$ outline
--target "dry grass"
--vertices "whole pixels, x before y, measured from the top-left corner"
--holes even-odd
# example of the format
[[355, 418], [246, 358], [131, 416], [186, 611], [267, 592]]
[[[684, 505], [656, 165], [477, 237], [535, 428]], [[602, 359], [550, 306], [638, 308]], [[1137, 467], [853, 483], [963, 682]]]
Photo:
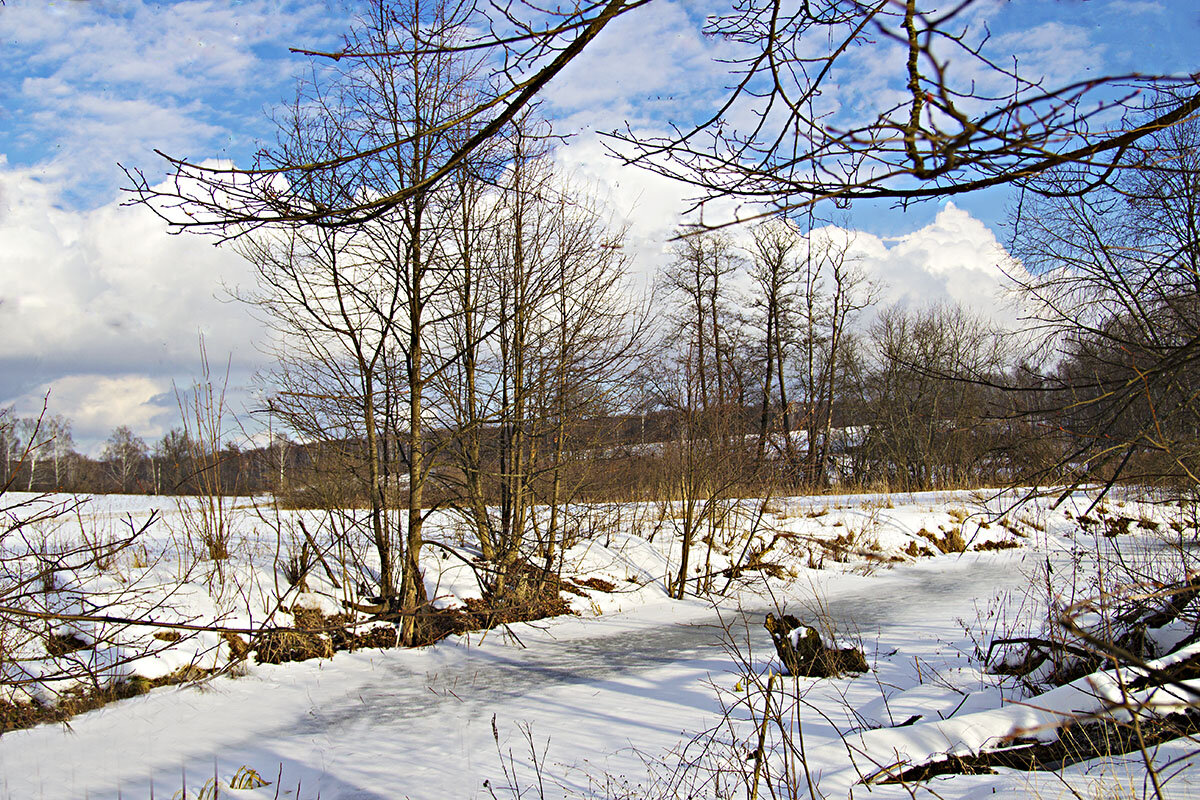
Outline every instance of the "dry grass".
[[1020, 544], [1010, 540], [989, 540], [977, 544], [971, 548], [974, 551], [981, 552], [1021, 548]]
[[959, 553], [966, 552], [967, 544], [962, 535], [960, 527], [956, 526], [947, 531], [940, 537], [924, 528], [919, 530], [918, 534], [932, 543], [942, 554]]
[[153, 679], [135, 676], [111, 686], [99, 689], [73, 689], [63, 692], [55, 704], [0, 702], [0, 734], [48, 723], [64, 722], [79, 714], [98, 709], [114, 701], [142, 695], [157, 687], [193, 682], [210, 675], [215, 671], [189, 665], [183, 667], [168, 675]]

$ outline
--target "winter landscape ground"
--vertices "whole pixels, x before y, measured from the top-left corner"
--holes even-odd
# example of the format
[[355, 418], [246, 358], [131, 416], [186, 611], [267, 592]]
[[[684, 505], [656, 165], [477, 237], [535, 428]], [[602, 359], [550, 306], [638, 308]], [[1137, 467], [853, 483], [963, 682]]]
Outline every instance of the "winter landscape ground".
[[[1139, 680], [1139, 670], [1081, 669], [1068, 648], [1032, 668], [1029, 644], [988, 648], [998, 638], [1039, 637], [1086, 650], [1088, 631], [1111, 640], [1133, 606], [1160, 613], [1174, 599], [1161, 593], [1193, 567], [1194, 509], [1108, 500], [1095, 509], [1087, 493], [1015, 503], [1015, 495], [946, 492], [909, 495], [821, 496], [740, 502], [741, 515], [695, 555], [698, 569], [725, 570], [748, 541], [772, 542], [758, 568], [741, 574], [712, 599], [669, 600], [664, 587], [678, 556], [669, 504], [588, 508], [606, 527], [565, 554], [563, 575], [576, 585], [569, 615], [460, 634], [418, 649], [363, 649], [289, 664], [238, 663], [221, 634], [104, 623], [56, 622], [52, 633], [78, 648], [56, 659], [37, 641], [3, 665], [10, 701], [53, 702], [62, 658], [88, 664], [89, 679], [116, 683], [158, 678], [188, 665], [221, 670], [203, 680], [159, 687], [56, 723], [0, 735], [0, 795], [7, 798], [290, 797], [310, 798], [591, 797], [1096, 797], [1189, 796], [1200, 791], [1193, 739], [1154, 735], [1156, 718], [1194, 706], [1186, 670], [1178, 683]], [[222, 563], [188, 560], [184, 517], [196, 510], [169, 498], [97, 496], [38, 535], [65, 543], [86, 530], [113, 538], [155, 516], [134, 547], [40, 595], [46, 610], [109, 597], [108, 616], [246, 628], [293, 625], [295, 608], [343, 611], [346, 594], [316, 570], [296, 587], [282, 566], [271, 504], [241, 499], [229, 510], [236, 534], [232, 555]], [[861, 647], [871, 671], [832, 678], [787, 677], [761, 621], [781, 608], [820, 630], [824, 639]], [[423, 567], [434, 604], [452, 608], [480, 594], [470, 568], [444, 550], [429, 547]], [[1151, 667], [1187, 661], [1200, 651], [1191, 608], [1143, 631]], [[1065, 747], [1035, 771], [1000, 765], [970, 767], [978, 752], [1027, 748], [1058, 739]], [[1089, 730], [1094, 719], [1129, 719], [1135, 711], [1144, 748], [1122, 746], [1129, 724]], [[1107, 738], [1097, 753], [1066, 729]], [[457, 554], [470, 556], [445, 526], [438, 534]], [[9, 496], [8, 502], [64, 502], [64, 497]], [[964, 757], [929, 776], [911, 770]]]
[[1200, 794], [1200, 391], [1200, 22], [1193, 0], [803, 0], [282, 0], [1, 1], [0, 134], [0, 800], [458, 798], [1052, 798], [1161, 800]]

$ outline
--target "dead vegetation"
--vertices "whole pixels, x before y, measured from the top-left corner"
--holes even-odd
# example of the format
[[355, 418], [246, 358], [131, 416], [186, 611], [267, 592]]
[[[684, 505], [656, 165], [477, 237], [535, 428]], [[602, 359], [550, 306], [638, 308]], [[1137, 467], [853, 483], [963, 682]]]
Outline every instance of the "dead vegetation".
[[609, 593], [613, 592], [617, 589], [616, 585], [604, 579], [594, 576], [582, 579], [576, 579], [572, 582], [579, 587]]
[[978, 552], [997, 551], [1020, 548], [1021, 544], [1018, 542], [1010, 540], [987, 540], [974, 545], [971, 549]]
[[77, 687], [66, 690], [59, 694], [54, 703], [46, 703], [37, 701], [21, 702], [0, 701], [0, 734], [48, 723], [65, 722], [78, 714], [97, 709], [114, 701], [139, 696], [155, 688], [194, 682], [213, 674], [214, 670], [202, 668], [194, 665], [187, 665], [167, 675], [152, 679], [135, 675], [106, 687]]
[[[562, 598], [563, 593], [580, 594], [579, 590], [557, 576], [526, 563], [509, 573], [518, 576], [502, 593], [485, 592], [483, 597], [465, 599], [463, 607], [439, 608], [427, 605], [413, 612], [417, 636], [414, 646], [428, 646], [449, 636], [572, 613], [569, 603]], [[252, 653], [259, 664], [276, 664], [320, 658], [331, 658], [335, 652], [375, 648], [386, 649], [398, 646], [397, 621], [401, 614], [382, 612], [365, 621], [348, 614], [327, 615], [316, 609], [295, 607], [291, 610], [295, 627], [264, 630], [249, 643], [237, 636], [227, 636], [232, 655], [239, 659]], [[577, 583], [581, 586], [602, 591], [613, 591], [616, 587], [603, 579], [591, 578]]]
[[924, 528], [919, 530], [918, 534], [932, 543], [942, 554], [961, 553], [967, 549], [967, 544], [961, 533], [961, 526], [954, 526], [940, 536], [931, 532]]

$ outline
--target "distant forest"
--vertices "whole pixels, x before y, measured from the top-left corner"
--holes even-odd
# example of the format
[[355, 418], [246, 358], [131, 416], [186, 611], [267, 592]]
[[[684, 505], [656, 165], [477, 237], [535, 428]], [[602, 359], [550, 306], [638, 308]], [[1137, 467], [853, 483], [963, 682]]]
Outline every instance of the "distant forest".
[[[748, 317], [719, 321], [729, 345], [698, 363], [695, 346], [680, 363], [671, 357], [679, 339], [667, 336], [624, 365], [625, 374], [584, 405], [590, 413], [571, 418], [526, 416], [523, 448], [531, 460], [524, 479], [534, 503], [553, 497], [613, 501], [664, 499], [699, 492], [724, 496], [787, 492], [875, 490], [914, 491], [1107, 476], [1086, 458], [1096, 439], [1095, 425], [1112, 441], [1132, 441], [1154, 411], [1130, 407], [1114, 421], [1105, 400], [1105, 387], [1129, 374], [1104, 351], [1078, 350], [1041, 375], [1016, 357], [1010, 337], [962, 309], [940, 306], [919, 311], [886, 308], [864, 332], [844, 332], [835, 352], [827, 335], [807, 338], [816, 355], [793, 343], [783, 371], [766, 370], [761, 341], [733, 328]], [[148, 443], [126, 426], [115, 427], [97, 458], [76, 451], [70, 420], [60, 415], [23, 416], [0, 408], [0, 479], [9, 490], [157, 494], [277, 494], [290, 504], [315, 507], [370, 505], [367, 438], [339, 425], [303, 443], [276, 434], [266, 446], [207, 435], [194, 421]], [[510, 458], [515, 425], [483, 419], [478, 426], [428, 426], [424, 448], [429, 476], [423, 506], [462, 505], [464, 495], [496, 505], [506, 502], [506, 458]], [[407, 494], [409, 457], [403, 424], [379, 429], [375, 446], [379, 484], [389, 506], [402, 505]], [[1172, 453], [1145, 447], [1119, 463], [1124, 479], [1177, 484], [1181, 475]], [[806, 364], [816, 366], [809, 381], [793, 374]], [[463, 449], [472, 450], [475, 471], [463, 465]], [[1114, 374], [1110, 381], [1098, 380], [1105, 369]]]

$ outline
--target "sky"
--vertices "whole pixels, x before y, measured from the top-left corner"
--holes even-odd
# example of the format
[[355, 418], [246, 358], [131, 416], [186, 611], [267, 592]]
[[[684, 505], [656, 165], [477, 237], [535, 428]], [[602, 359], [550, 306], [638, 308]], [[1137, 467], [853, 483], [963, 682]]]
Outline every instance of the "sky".
[[[250, 269], [234, 252], [195, 235], [171, 236], [146, 209], [128, 206], [126, 167], [143, 170], [153, 183], [166, 175], [154, 149], [195, 160], [224, 159], [242, 165], [273, 132], [269, 111], [290, 95], [307, 61], [288, 47], [335, 48], [356, 7], [354, 0], [8, 0], [0, 9], [0, 317], [0, 404], [30, 415], [43, 406], [72, 419], [76, 444], [94, 454], [116, 425], [128, 425], [149, 442], [179, 423], [175, 387], [185, 389], [200, 374], [199, 337], [218, 376], [228, 369], [235, 411], [255, 408], [254, 375], [268, 365], [263, 325], [232, 295], [250, 287]], [[730, 79], [720, 61], [729, 45], [700, 31], [705, 12], [720, 7], [715, 0], [658, 0], [616, 22], [546, 90], [542, 109], [568, 141], [557, 153], [560, 164], [603, 195], [617, 217], [627, 222], [634, 271], [645, 280], [668, 259], [668, 244], [690, 192], [664, 178], [623, 166], [608, 154], [599, 133], [627, 126], [639, 132], [661, 131], [709, 111]], [[865, 268], [881, 281], [883, 302], [962, 302], [1000, 319], [1013, 312], [1002, 302], [1006, 195], [1003, 190], [900, 210], [881, 204], [858, 204], [844, 223], [857, 231], [856, 246]], [[984, 0], [973, 9], [998, 44], [1057, 81], [1124, 71], [1193, 71], [1200, 13], [1190, 0]], [[869, 47], [836, 82], [830, 94], [843, 105], [874, 102], [887, 93]]]

